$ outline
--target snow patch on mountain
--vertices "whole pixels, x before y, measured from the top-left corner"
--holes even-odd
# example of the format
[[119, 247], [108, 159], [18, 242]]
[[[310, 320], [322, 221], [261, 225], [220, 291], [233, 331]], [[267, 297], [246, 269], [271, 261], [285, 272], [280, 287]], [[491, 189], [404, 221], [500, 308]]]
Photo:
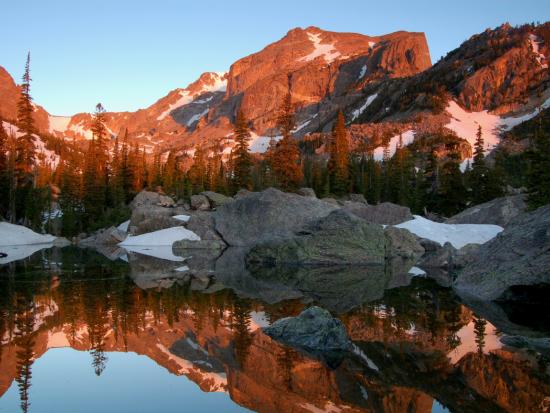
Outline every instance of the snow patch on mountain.
[[362, 79], [365, 75], [367, 71], [367, 65], [365, 65], [367, 64], [363, 65], [359, 74], [358, 79], [358, 80]]
[[529, 34], [529, 38], [533, 53], [535, 54], [535, 57], [540, 66], [544, 69], [548, 69], [548, 65], [546, 62], [546, 58], [544, 54], [540, 52], [540, 43], [544, 42], [537, 36], [533, 34]]
[[[401, 138], [403, 146], [405, 146], [413, 142], [415, 136], [413, 130], [408, 130], [400, 134], [394, 136], [390, 139], [388, 143], [389, 154], [390, 158], [395, 152]], [[374, 160], [383, 160], [384, 146], [380, 146], [374, 150]]]
[[280, 136], [276, 136], [272, 137], [268, 136], [260, 136], [253, 132], [251, 132], [251, 138], [249, 142], [250, 153], [265, 153], [269, 147], [271, 139], [278, 141], [283, 138]]
[[57, 132], [64, 133], [67, 129], [71, 120], [71, 117], [65, 116], [61, 116], [49, 115], [49, 132], [52, 133]]
[[68, 130], [72, 131], [84, 137], [85, 139], [90, 140], [93, 138], [93, 134], [91, 130], [86, 128], [83, 122], [78, 122], [80, 123], [68, 125], [69, 126]]
[[447, 111], [451, 116], [451, 121], [445, 126], [452, 130], [460, 137], [467, 140], [473, 146], [475, 143], [478, 127], [481, 126], [484, 140], [485, 150], [489, 151], [498, 145], [500, 133], [508, 130], [538, 115], [544, 109], [550, 107], [550, 97], [546, 101], [532, 111], [520, 116], [514, 117], [502, 117], [498, 115], [490, 113], [487, 110], [478, 112], [468, 112], [460, 106], [452, 99], [447, 106]]
[[[55, 169], [60, 162], [60, 158], [58, 154], [51, 150], [46, 148], [44, 141], [37, 135], [33, 135], [33, 139], [36, 152], [39, 163], [45, 166], [49, 166], [50, 168]], [[2, 121], [2, 125], [8, 135], [13, 135], [17, 138], [19, 138], [25, 134], [20, 131], [18, 127], [7, 122]]]
[[190, 103], [193, 99], [193, 98], [189, 93], [189, 91], [185, 90], [180, 90], [179, 93], [179, 98], [175, 103], [169, 104], [168, 108], [157, 117], [158, 122], [159, 121], [163, 120], [167, 116], [175, 109]]
[[209, 112], [209, 108], [206, 108], [203, 112], [193, 115], [186, 123], [188, 127], [189, 127], [195, 123], [196, 122], [197, 122], [204, 116]]
[[334, 44], [321, 44], [321, 33], [312, 33], [308, 32], [307, 35], [309, 39], [313, 44], [314, 48], [313, 52], [299, 59], [299, 61], [310, 61], [314, 60], [319, 57], [323, 56], [327, 63], [331, 63], [342, 55], [334, 48]]
[[361, 107], [357, 109], [352, 112], [352, 121], [358, 118], [371, 103], [377, 98], [378, 94], [374, 94], [369, 96], [365, 102]]

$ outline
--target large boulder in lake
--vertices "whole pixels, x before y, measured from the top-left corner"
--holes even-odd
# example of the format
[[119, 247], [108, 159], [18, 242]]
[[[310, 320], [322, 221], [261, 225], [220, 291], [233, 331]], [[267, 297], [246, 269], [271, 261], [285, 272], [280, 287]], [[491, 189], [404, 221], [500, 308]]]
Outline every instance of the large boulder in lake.
[[319, 307], [314, 306], [305, 310], [296, 317], [285, 318], [278, 320], [270, 326], [263, 329], [264, 332], [272, 338], [285, 344], [303, 349], [307, 351], [321, 352], [340, 351], [346, 351], [351, 349], [351, 342], [347, 334], [345, 327], [341, 321], [331, 316], [329, 312]]
[[468, 264], [463, 268], [454, 284], [454, 288], [462, 295], [473, 297], [484, 300], [494, 300], [502, 296], [510, 287], [542, 284], [550, 282], [550, 204], [516, 218], [502, 233], [495, 238], [478, 248]]
[[491, 224], [505, 227], [515, 218], [526, 211], [525, 195], [514, 195], [505, 197], [497, 198], [488, 202], [471, 207], [452, 217], [446, 220], [446, 223], [455, 224]]
[[248, 261], [252, 263], [260, 263], [270, 265], [359, 265], [384, 264], [386, 249], [386, 239], [383, 228], [379, 225], [371, 224], [343, 210], [337, 210], [324, 217], [305, 225], [291, 238], [271, 240], [254, 247], [248, 255]]
[[221, 206], [214, 212], [214, 216], [216, 229], [225, 241], [232, 246], [253, 246], [263, 242], [271, 241], [290, 237], [305, 224], [326, 216], [339, 208], [317, 199], [284, 192], [272, 188], [259, 192], [250, 192], [244, 193], [231, 202]]
[[413, 216], [409, 208], [391, 203], [387, 202], [375, 205], [368, 205], [362, 202], [348, 201], [344, 201], [342, 208], [345, 210], [369, 222], [384, 225], [396, 225], [406, 221], [412, 220]]

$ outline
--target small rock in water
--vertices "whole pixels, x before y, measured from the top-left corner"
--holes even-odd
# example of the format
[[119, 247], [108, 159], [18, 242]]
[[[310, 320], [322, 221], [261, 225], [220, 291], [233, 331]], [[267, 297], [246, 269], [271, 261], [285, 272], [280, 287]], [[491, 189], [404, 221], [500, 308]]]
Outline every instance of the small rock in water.
[[344, 326], [341, 321], [333, 317], [328, 311], [316, 306], [304, 310], [299, 316], [281, 319], [272, 324], [271, 326], [264, 328], [264, 332], [272, 338], [292, 346], [318, 352], [335, 351], [346, 351], [351, 348], [351, 344]]

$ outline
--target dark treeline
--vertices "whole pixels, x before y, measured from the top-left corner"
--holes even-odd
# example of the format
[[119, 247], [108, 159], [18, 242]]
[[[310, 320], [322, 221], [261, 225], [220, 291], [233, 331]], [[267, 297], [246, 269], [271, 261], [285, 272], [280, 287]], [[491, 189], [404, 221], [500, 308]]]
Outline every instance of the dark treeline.
[[352, 144], [343, 113], [338, 114], [331, 134], [314, 134], [299, 141], [292, 135], [295, 128], [294, 109], [289, 92], [284, 99], [275, 123], [281, 137], [272, 140], [264, 155], [251, 154], [249, 146], [251, 133], [248, 120], [242, 111], [237, 112], [233, 134], [234, 146], [229, 154], [225, 153], [221, 144], [199, 145], [194, 149], [191, 166], [188, 154], [177, 150], [149, 154], [142, 148], [129, 142], [127, 131], [116, 137], [109, 136], [105, 123], [105, 109], [98, 103], [93, 117], [92, 138], [84, 152], [75, 142], [62, 141], [54, 146], [61, 160], [53, 171], [39, 166], [33, 138], [37, 132], [33, 122], [30, 91], [29, 56], [24, 74], [17, 123], [20, 132], [18, 137], [9, 135], [0, 127], [0, 212], [11, 221], [42, 229], [56, 213], [49, 210], [54, 198], [61, 212], [62, 234], [71, 236], [121, 222], [129, 217], [128, 203], [140, 190], [147, 189], [161, 191], [178, 199], [188, 199], [191, 195], [207, 190], [233, 195], [241, 189], [254, 190], [276, 187], [286, 191], [295, 191], [301, 187], [313, 187], [318, 197], [342, 197], [350, 193], [362, 193], [370, 203], [391, 202], [410, 207], [417, 215], [429, 212], [447, 216], [455, 214], [467, 207], [487, 201], [504, 194], [507, 186], [526, 187], [530, 206], [534, 208], [550, 202], [550, 147], [547, 122], [532, 120], [529, 131], [530, 149], [520, 154], [510, 154], [498, 148], [491, 160], [485, 159], [482, 127], [477, 132], [472, 162], [461, 169], [461, 160], [470, 156], [464, 152], [465, 141], [446, 128], [430, 132], [416, 132], [414, 143], [405, 146], [401, 138], [390, 147], [391, 136], [382, 136], [383, 154], [380, 160], [375, 155], [377, 139], [365, 138]]

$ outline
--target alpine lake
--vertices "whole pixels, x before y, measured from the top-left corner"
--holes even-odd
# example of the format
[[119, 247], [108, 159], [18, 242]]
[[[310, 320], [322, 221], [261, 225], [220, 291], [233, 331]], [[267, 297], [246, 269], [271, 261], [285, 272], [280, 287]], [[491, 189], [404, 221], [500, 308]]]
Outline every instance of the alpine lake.
[[[473, 308], [460, 301], [451, 288], [443, 287], [430, 278], [408, 274], [389, 274], [386, 268], [352, 268], [272, 270], [257, 274], [235, 266], [232, 256], [217, 257], [214, 271], [205, 267], [202, 275], [189, 275], [188, 261], [206, 262], [213, 257], [178, 257], [153, 251], [104, 253], [72, 247], [42, 249], [23, 259], [0, 265], [0, 412], [243, 412], [319, 412], [342, 413], [365, 412], [419, 413], [468, 412], [550, 412], [550, 362], [548, 355], [524, 348], [506, 346], [500, 326], [527, 324], [526, 328], [544, 333], [550, 330], [547, 316], [534, 308], [530, 314], [509, 312], [507, 321], [501, 321], [506, 309]], [[283, 345], [267, 336], [261, 329], [284, 317], [295, 316], [313, 304], [323, 307], [342, 321], [353, 343], [353, 352], [326, 357]]]

